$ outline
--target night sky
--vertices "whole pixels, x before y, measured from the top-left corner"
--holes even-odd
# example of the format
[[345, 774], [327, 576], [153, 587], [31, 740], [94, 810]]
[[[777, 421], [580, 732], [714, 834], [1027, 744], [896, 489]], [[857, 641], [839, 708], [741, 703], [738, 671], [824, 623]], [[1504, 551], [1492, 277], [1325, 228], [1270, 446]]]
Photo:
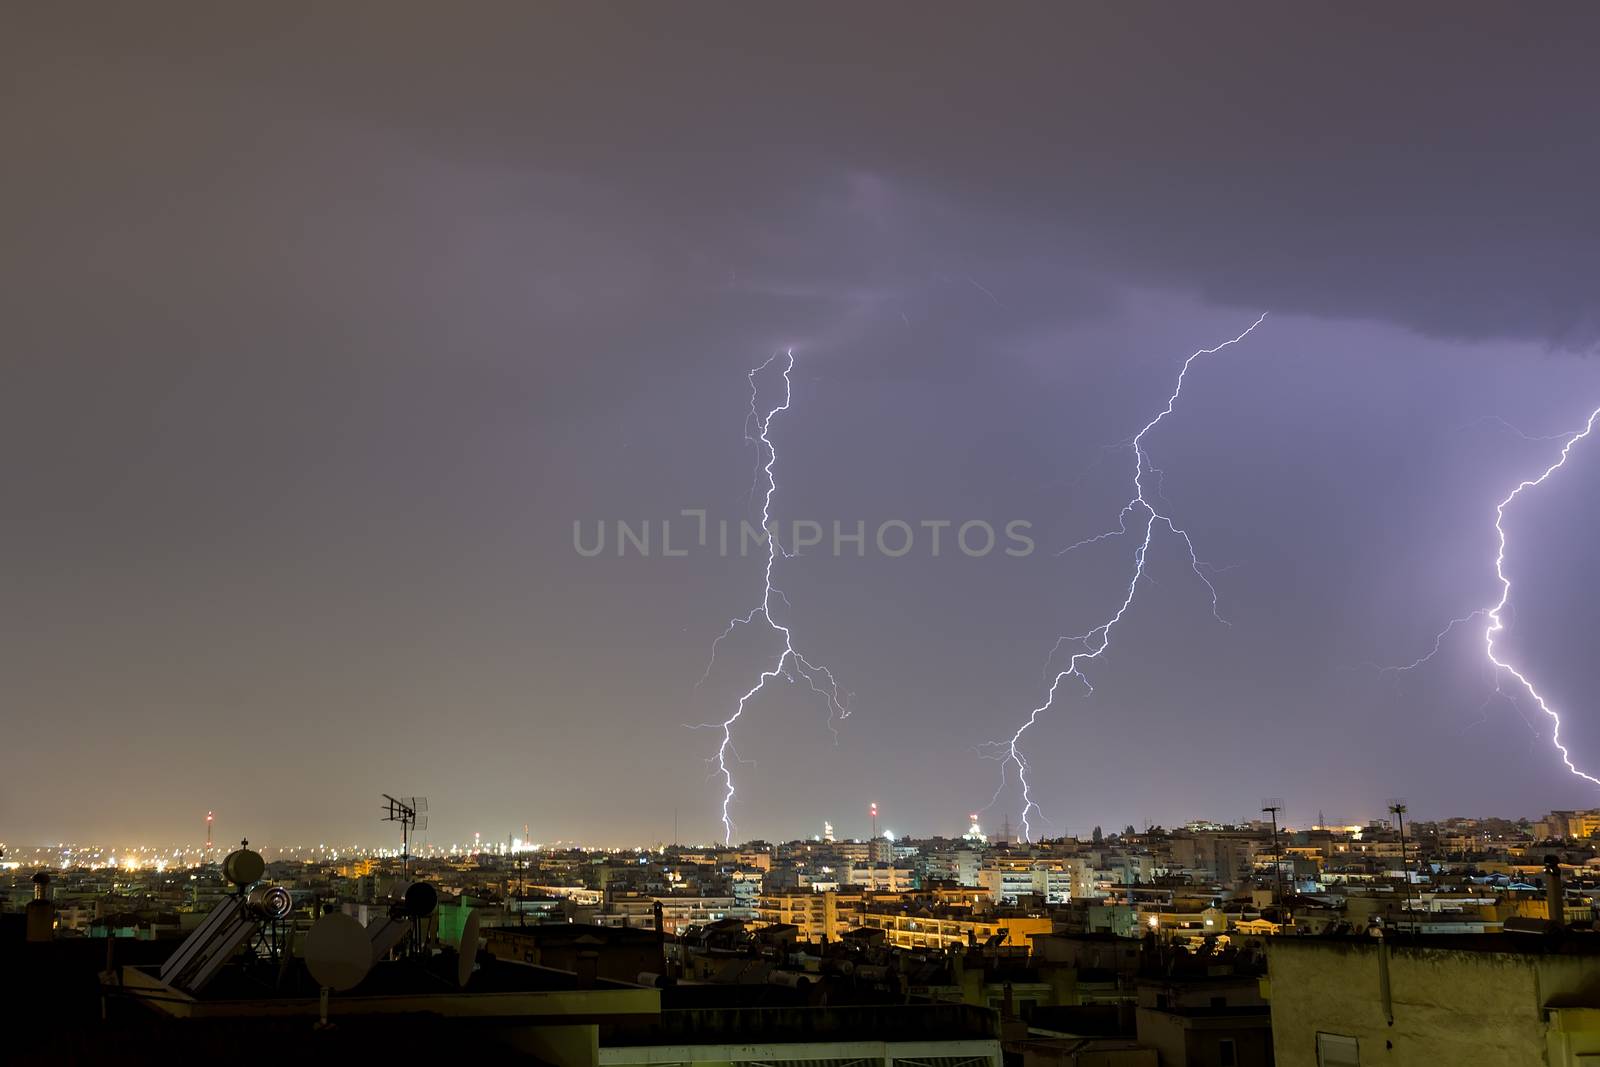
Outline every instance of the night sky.
[[[1380, 672], [1423, 655], [1446, 620], [1494, 602], [1494, 502], [1553, 458], [1600, 400], [1600, 151], [1594, 5], [750, 4], [179, 5], [36, 5], [12, 11], [0, 47], [0, 324], [0, 694], [0, 840], [196, 842], [211, 808], [221, 836], [277, 843], [388, 840], [375, 806], [382, 791], [431, 797], [434, 842], [519, 835], [626, 844], [720, 836], [713, 735], [683, 725], [722, 718], [777, 647], [740, 634], [696, 690], [713, 637], [761, 596], [760, 556], [581, 557], [573, 523], [752, 516], [747, 369], [793, 345], [793, 406], [774, 420], [780, 521], [1031, 522], [1029, 557], [809, 552], [776, 566], [798, 644], [855, 695], [835, 748], [821, 702], [803, 685], [769, 689], [739, 723], [738, 837], [865, 833], [870, 800], [896, 833], [958, 833], [1001, 781], [979, 745], [1010, 733], [1042, 696], [1050, 645], [1105, 619], [1124, 593], [1133, 543], [1055, 551], [1114, 524], [1132, 468], [1124, 442], [1163, 405], [1184, 357], [1271, 315], [1246, 341], [1195, 363], [1174, 414], [1146, 439], [1171, 511], [1213, 565], [1224, 627], [1172, 539], [1157, 540], [1137, 601], [1092, 673], [1094, 695], [1068, 690], [1026, 743], [1047, 833], [1254, 815], [1264, 797], [1284, 797], [1290, 823], [1370, 817], [1401, 796], [1419, 818], [1600, 806], [1600, 789], [1565, 772], [1535, 707], [1495, 697], [1478, 627], [1457, 632], [1416, 672]], [[1561, 710], [1575, 762], [1600, 769], [1599, 439], [1508, 515], [1514, 622], [1503, 644]], [[984, 817], [986, 827], [1022, 810], [1011, 787]]]

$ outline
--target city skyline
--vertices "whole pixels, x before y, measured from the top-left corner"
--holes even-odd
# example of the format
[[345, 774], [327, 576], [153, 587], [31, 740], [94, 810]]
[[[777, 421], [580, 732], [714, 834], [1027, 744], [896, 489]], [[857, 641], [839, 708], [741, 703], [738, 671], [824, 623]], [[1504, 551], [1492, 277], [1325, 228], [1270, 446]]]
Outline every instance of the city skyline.
[[[1418, 816], [1590, 808], [1600, 787], [1567, 771], [1539, 702], [1486, 660], [1479, 626], [1435, 636], [1468, 613], [1495, 627], [1491, 649], [1557, 710], [1572, 768], [1600, 774], [1600, 670], [1596, 666], [1600, 441], [1577, 441], [1557, 473], [1505, 506], [1514, 487], [1545, 472], [1600, 405], [1600, 301], [1588, 279], [1600, 242], [1586, 104], [1588, 9], [1542, 21], [1426, 4], [1385, 14], [1247, 4], [1226, 13], [1073, 7], [973, 22], [953, 6], [874, 5], [842, 33], [798, 12], [580, 7], [463, 12], [446, 36], [426, 9], [270, 12], [245, 35], [230, 13], [178, 4], [145, 11], [24, 12], [6, 54], [16, 82], [0, 113], [15, 136], [0, 303], [10, 334], [0, 406], [6, 730], [0, 761], [0, 839], [185, 842], [214, 809], [220, 840], [379, 842], [374, 798], [387, 790], [429, 795], [439, 839], [539, 825], [568, 840], [809, 838], [826, 818], [857, 837], [873, 801], [894, 831], [925, 836], [974, 812], [1046, 835], [1251, 812], [1262, 795], [1361, 818], [1403, 795]], [[1063, 691], [1025, 737], [1031, 801], [986, 758], [1049, 693], [1058, 636], [1094, 632], [1127, 594], [1133, 544], [1095, 539], [1126, 500], [1131, 443], [1170, 394], [1189, 354], [1237, 335], [1266, 310], [1262, 328], [1184, 378], [1182, 406], [1139, 446], [1206, 569], [1160, 538], [1088, 692]], [[702, 685], [708, 646], [756, 604], [765, 547], [744, 550], [770, 428], [783, 624], [851, 697], [824, 710], [803, 677], [737, 700], [777, 654], [756, 626], [729, 633]], [[794, 406], [752, 439], [746, 373], [783, 353]], [[723, 828], [724, 783], [704, 730], [737, 707], [738, 790]]]
[[[1191, 828], [1265, 826], [1265, 808], [1226, 815], [1194, 813], [1170, 821], [1115, 819], [1109, 822], [1068, 828], [1059, 835], [1024, 838], [1009, 813], [998, 813], [995, 822], [970, 812], [945, 824], [899, 831], [888, 825], [875, 825], [870, 810], [860, 819], [823, 817], [804, 834], [752, 834], [727, 842], [720, 837], [650, 836], [644, 831], [629, 837], [596, 840], [565, 836], [558, 828], [538, 833], [532, 824], [502, 825], [496, 820], [466, 820], [480, 829], [453, 837], [420, 830], [410, 841], [411, 852], [419, 855], [462, 854], [571, 849], [611, 852], [656, 851], [664, 847], [716, 850], [737, 849], [748, 844], [838, 840], [842, 842], [960, 840], [978, 829], [984, 841], [1024, 847], [1064, 840], [1089, 841], [1095, 830], [1114, 838], [1132, 828], [1135, 834]], [[20, 856], [46, 853], [120, 855], [126, 852], [219, 856], [238, 846], [242, 836], [253, 848], [273, 852], [329, 852], [397, 856], [402, 852], [397, 833], [391, 842], [381, 828], [342, 839], [318, 838], [316, 842], [267, 839], [244, 832], [204, 844], [200, 838], [160, 840], [151, 835], [120, 840], [73, 836], [53, 841], [15, 838], [0, 842], [0, 861], [16, 861]], [[1278, 826], [1283, 831], [1329, 828], [1345, 829], [1393, 825], [1392, 797], [1361, 814], [1279, 807]], [[1408, 825], [1438, 825], [1462, 821], [1536, 825], [1542, 816], [1535, 814], [1413, 814], [1408, 806]]]

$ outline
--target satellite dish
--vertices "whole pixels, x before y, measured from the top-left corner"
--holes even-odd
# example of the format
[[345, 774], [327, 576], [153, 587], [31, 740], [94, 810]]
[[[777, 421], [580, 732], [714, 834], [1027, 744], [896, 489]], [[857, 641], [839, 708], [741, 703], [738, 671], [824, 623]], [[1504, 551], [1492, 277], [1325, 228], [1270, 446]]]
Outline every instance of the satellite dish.
[[366, 976], [373, 964], [372, 953], [366, 931], [356, 919], [341, 912], [333, 912], [322, 917], [310, 929], [305, 937], [303, 953], [308, 970], [321, 987], [338, 991], [348, 990], [359, 984]]
[[223, 862], [223, 871], [226, 878], [236, 886], [244, 887], [259, 881], [265, 873], [265, 863], [261, 854], [246, 848], [241, 848], [229, 854]]
[[404, 887], [401, 897], [403, 911], [409, 917], [419, 919], [431, 915], [437, 907], [438, 897], [437, 889], [427, 882], [412, 882]]
[[476, 962], [480, 925], [478, 912], [472, 909], [466, 918], [458, 948], [458, 985], [464, 988], [468, 983]]

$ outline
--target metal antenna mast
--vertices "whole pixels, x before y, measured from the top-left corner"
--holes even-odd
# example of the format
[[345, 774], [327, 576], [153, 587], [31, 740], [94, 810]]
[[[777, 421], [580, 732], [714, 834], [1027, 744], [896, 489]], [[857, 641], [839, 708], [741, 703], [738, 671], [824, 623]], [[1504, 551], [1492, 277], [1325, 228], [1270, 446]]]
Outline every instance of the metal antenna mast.
[[402, 877], [407, 876], [409, 861], [409, 844], [412, 834], [427, 827], [427, 818], [426, 814], [428, 803], [425, 797], [397, 798], [387, 794], [382, 794], [387, 804], [383, 821], [400, 822], [402, 829]]
[[1272, 826], [1272, 836], [1275, 876], [1274, 901], [1281, 909], [1283, 902], [1281, 855], [1278, 834], [1278, 816], [1284, 808], [1282, 798], [1269, 798], [1263, 801], [1261, 812], [1270, 814]]
[[[1397, 818], [1402, 860], [1402, 875], [1405, 886], [1405, 906], [1407, 911], [1411, 913], [1411, 885], [1409, 873], [1404, 825], [1404, 816], [1408, 810], [1403, 798], [1391, 798], [1386, 809]], [[1412, 932], [1415, 933], [1415, 925]]]

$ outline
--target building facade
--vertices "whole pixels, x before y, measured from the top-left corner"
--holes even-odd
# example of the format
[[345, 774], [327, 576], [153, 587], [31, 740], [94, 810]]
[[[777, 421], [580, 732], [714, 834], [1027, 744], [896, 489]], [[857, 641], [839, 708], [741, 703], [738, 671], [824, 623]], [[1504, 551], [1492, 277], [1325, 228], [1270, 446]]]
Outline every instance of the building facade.
[[1478, 937], [1434, 937], [1398, 943], [1372, 937], [1331, 939], [1275, 938], [1267, 940], [1271, 1016], [1277, 1067], [1356, 1067], [1367, 1064], [1425, 1067], [1448, 1064], [1546, 1064], [1561, 1067], [1600, 1062], [1600, 948], [1579, 937], [1531, 937], [1503, 934]]

